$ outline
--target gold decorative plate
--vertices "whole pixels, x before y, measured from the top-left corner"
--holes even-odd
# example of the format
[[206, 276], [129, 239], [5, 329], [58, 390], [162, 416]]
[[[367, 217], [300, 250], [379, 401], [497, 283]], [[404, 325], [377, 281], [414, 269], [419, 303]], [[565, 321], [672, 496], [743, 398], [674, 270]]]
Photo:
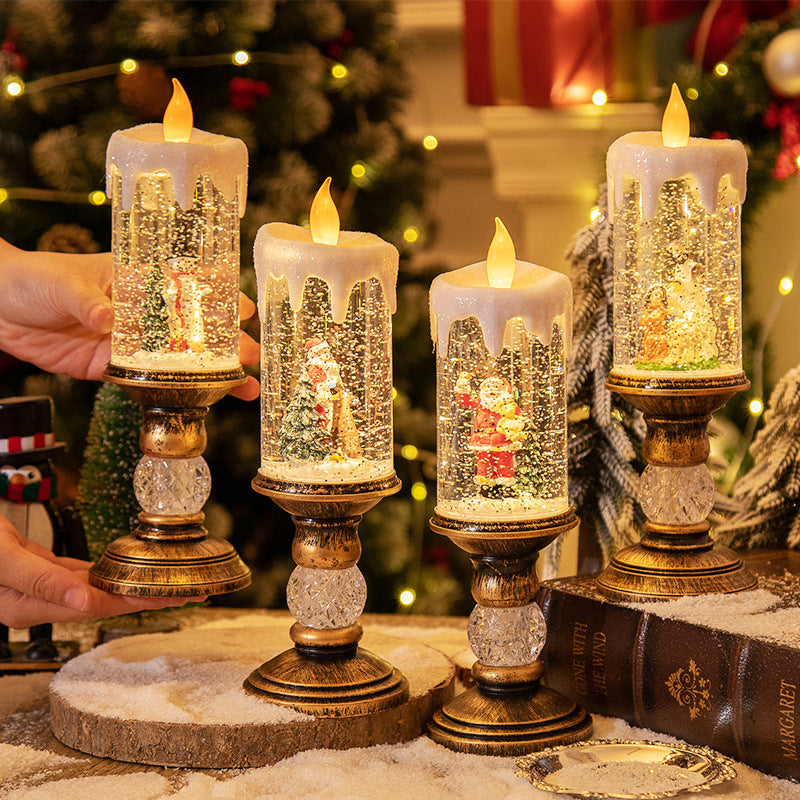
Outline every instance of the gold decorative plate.
[[707, 748], [647, 741], [607, 740], [596, 739], [547, 749], [519, 758], [516, 763], [518, 776], [528, 778], [538, 789], [590, 799], [621, 798], [625, 800], [652, 800], [673, 796], [683, 792], [700, 792], [713, 785], [735, 778], [737, 773], [732, 760]]

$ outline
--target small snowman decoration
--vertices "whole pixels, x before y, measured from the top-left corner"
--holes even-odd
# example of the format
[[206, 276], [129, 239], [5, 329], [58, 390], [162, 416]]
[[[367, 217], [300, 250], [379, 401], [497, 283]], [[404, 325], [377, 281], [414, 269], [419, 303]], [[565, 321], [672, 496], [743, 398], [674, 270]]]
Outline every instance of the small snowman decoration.
[[[86, 558], [85, 538], [79, 535], [76, 549], [74, 531], [68, 533], [53, 500], [57, 493], [55, 473], [50, 459], [65, 448], [63, 444], [56, 442], [52, 427], [52, 399], [46, 396], [8, 398], [0, 400], [0, 513], [27, 539], [35, 541], [55, 554]], [[48, 623], [31, 627], [29, 633], [30, 642], [25, 651], [25, 660], [41, 662], [59, 661], [59, 651], [52, 639], [52, 625]], [[0, 661], [11, 659], [8, 627], [0, 625]]]

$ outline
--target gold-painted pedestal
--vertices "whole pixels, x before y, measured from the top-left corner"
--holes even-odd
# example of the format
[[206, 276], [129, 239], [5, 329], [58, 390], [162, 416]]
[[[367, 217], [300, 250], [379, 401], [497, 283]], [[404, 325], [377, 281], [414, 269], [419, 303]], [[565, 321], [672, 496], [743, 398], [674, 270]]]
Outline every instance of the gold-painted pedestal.
[[[264, 663], [245, 680], [244, 687], [247, 692], [319, 717], [330, 717], [362, 715], [399, 705], [408, 699], [408, 683], [401, 673], [385, 660], [358, 646], [363, 630], [357, 623], [344, 628], [316, 629], [295, 623], [289, 631], [295, 646]], [[367, 483], [339, 484], [313, 484], [291, 483], [271, 479], [259, 473], [252, 483], [254, 489], [274, 500], [277, 505], [292, 515], [296, 531], [292, 549], [293, 558], [299, 566], [315, 569], [345, 569], [356, 565], [361, 553], [357, 527], [363, 514], [383, 498], [396, 492], [401, 487], [396, 475]]]
[[[146, 597], [193, 597], [226, 593], [243, 588], [250, 583], [250, 571], [229, 543], [207, 538], [203, 513], [180, 516], [156, 516], [141, 512], [134, 533], [115, 539], [89, 573], [90, 584], [107, 591], [122, 595]], [[247, 379], [242, 368], [209, 373], [147, 372], [108, 365], [103, 377], [105, 381], [118, 384], [131, 398], [142, 404], [144, 418], [140, 438], [142, 453], [161, 458], [190, 458], [202, 455], [206, 446], [205, 416], [209, 406]]]
[[[454, 750], [483, 755], [508, 756], [523, 754], [546, 747], [574, 742], [589, 738], [592, 733], [592, 719], [580, 705], [539, 683], [544, 669], [543, 661], [538, 660], [531, 664], [520, 666], [489, 666], [477, 661], [471, 670], [477, 685], [450, 701], [435, 713], [428, 729], [431, 739]], [[534, 566], [541, 549], [578, 524], [574, 509], [565, 513], [541, 519], [510, 523], [494, 522], [476, 523], [453, 519], [436, 514], [431, 521], [431, 528], [450, 539], [468, 554], [473, 564], [472, 594], [478, 604], [488, 607], [519, 607], [533, 603], [539, 586]]]
[[[715, 545], [708, 533], [710, 527], [707, 520], [696, 524], [676, 525], [645, 523], [646, 532], [641, 541], [618, 552], [597, 580], [598, 589], [611, 600], [640, 600], [667, 599], [688, 595], [736, 592], [755, 588], [756, 580], [744, 567], [738, 555], [728, 548]], [[686, 467], [705, 463], [710, 451], [707, 428], [712, 412], [724, 406], [735, 394], [748, 388], [750, 384], [743, 373], [711, 378], [642, 378], [612, 370], [606, 385], [611, 391], [623, 396], [644, 414], [647, 430], [644, 446], [644, 456], [648, 463], [659, 466]]]

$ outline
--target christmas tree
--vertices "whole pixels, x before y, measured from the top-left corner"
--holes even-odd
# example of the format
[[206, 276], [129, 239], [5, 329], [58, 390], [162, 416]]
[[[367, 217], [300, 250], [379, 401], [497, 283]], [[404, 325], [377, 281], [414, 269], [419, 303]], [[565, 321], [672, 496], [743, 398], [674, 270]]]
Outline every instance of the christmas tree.
[[592, 223], [577, 234], [568, 254], [572, 269], [573, 299], [573, 343], [568, 362], [567, 381], [569, 477], [569, 500], [579, 511], [583, 526], [581, 536], [591, 535], [598, 545], [602, 561], [606, 561], [621, 547], [639, 540], [642, 531], [643, 515], [635, 501], [640, 474], [645, 465], [642, 455], [645, 427], [642, 415], [621, 397], [610, 392], [604, 385], [612, 364], [613, 338], [613, 266], [610, 228], [604, 187], [600, 199], [599, 212]]
[[[396, 431], [400, 443], [431, 447], [435, 438], [433, 381], [418, 381], [422, 363], [431, 364], [425, 293], [431, 276], [411, 272], [406, 258], [428, 241], [430, 224], [423, 207], [429, 181], [422, 144], [408, 140], [398, 119], [410, 86], [395, 32], [392, 3], [374, 0], [297, 2], [191, 0], [45, 1], [1, 3], [0, 94], [0, 235], [31, 249], [42, 234], [65, 222], [80, 228], [104, 248], [110, 247], [110, 213], [104, 194], [105, 149], [112, 131], [161, 119], [171, 91], [171, 77], [179, 78], [192, 102], [195, 127], [245, 140], [250, 158], [248, 201], [242, 227], [242, 282], [245, 293], [256, 295], [251, 262], [252, 238], [261, 224], [277, 220], [305, 224], [314, 193], [330, 174], [343, 228], [373, 232], [396, 245], [401, 253], [394, 361], [397, 380]], [[247, 489], [259, 465], [258, 436], [260, 421], [258, 405], [225, 398], [209, 413], [207, 459], [213, 474], [213, 520], [227, 519], [236, 547], [253, 569], [260, 599], [273, 595], [261, 580], [276, 580], [275, 601], [281, 605], [286, 576], [272, 566], [287, 559], [293, 530], [289, 518]], [[11, 364], [0, 377], [6, 394], [22, 394], [31, 369]], [[420, 471], [417, 461], [403, 459], [397, 468], [410, 488], [409, 471]], [[72, 417], [89, 416], [91, 406], [84, 401], [69, 403]], [[70, 443], [71, 454], [80, 454], [85, 440], [79, 432]], [[128, 421], [129, 436], [138, 436], [137, 423]], [[403, 571], [393, 573], [396, 583], [403, 583]], [[131, 471], [140, 453], [130, 453]]]
[[[250, 259], [252, 237], [261, 223], [278, 219], [305, 224], [312, 198], [324, 177], [331, 174], [343, 228], [375, 232], [401, 249], [394, 345], [396, 386], [395, 423], [398, 451], [408, 454], [435, 443], [435, 382], [417, 380], [420, 373], [433, 375], [425, 292], [432, 276], [409, 269], [407, 257], [429, 240], [429, 222], [423, 211], [428, 177], [421, 144], [407, 140], [398, 120], [409, 85], [395, 31], [391, 2], [161, 2], [121, 0], [117, 2], [0, 3], [0, 26], [6, 31], [0, 61], [4, 86], [23, 85], [20, 95], [0, 94], [6, 114], [0, 120], [0, 161], [5, 201], [0, 206], [0, 231], [27, 248], [54, 223], [77, 223], [104, 247], [109, 247], [110, 217], [102, 196], [105, 149], [111, 131], [162, 118], [172, 76], [179, 78], [192, 100], [196, 127], [244, 139], [250, 152], [249, 194], [242, 241], [243, 290], [255, 296]], [[256, 592], [224, 602], [283, 602], [285, 575], [273, 565], [292, 564], [288, 552], [293, 530], [288, 516], [246, 490], [259, 465], [257, 405], [226, 398], [212, 408], [208, 418], [209, 443], [206, 453], [214, 478], [208, 525], [213, 535], [232, 529], [236, 547], [253, 569]], [[409, 499], [410, 488], [435, 481], [429, 454], [398, 459], [398, 471], [406, 488], [397, 502], [412, 503], [414, 554], [371, 610], [395, 610], [398, 589], [412, 579], [426, 546], [418, 522], [429, 518], [433, 499]], [[9, 394], [17, 394], [31, 369], [15, 367], [3, 375]], [[86, 426], [70, 443], [71, 455], [81, 455]], [[381, 526], [366, 517], [361, 530], [367, 536]], [[82, 403], [69, 402], [74, 419]], [[436, 573], [442, 574], [444, 560], [437, 557]], [[60, 397], [67, 391], [58, 379]]]
[[[243, 139], [250, 152], [250, 182], [242, 251], [246, 255], [258, 226], [271, 221], [303, 222], [322, 179], [331, 175], [343, 228], [375, 232], [407, 254], [426, 239], [427, 222], [422, 212], [426, 183], [422, 146], [407, 141], [396, 119], [409, 85], [394, 32], [390, 2], [287, 2], [178, 0], [168, 3], [147, 0], [100, 2], [39, 1], [0, 4], [0, 27], [4, 31], [0, 69], [5, 86], [19, 86], [19, 90], [0, 92], [0, 183], [7, 193], [0, 215], [0, 232], [20, 246], [32, 247], [40, 234], [56, 222], [72, 221], [92, 230], [98, 241], [109, 243], [109, 213], [101, 195], [89, 195], [104, 188], [105, 147], [112, 132], [145, 122], [160, 121], [171, 94], [171, 77], [179, 78], [192, 103], [195, 127]], [[414, 228], [417, 244], [410, 244], [407, 230]]]
[[164, 276], [159, 263], [154, 263], [148, 273], [144, 285], [145, 298], [140, 322], [142, 333], [140, 339], [141, 349], [151, 352], [160, 352], [169, 344], [169, 315], [166, 302], [163, 294], [164, 282]]
[[541, 447], [537, 432], [527, 423], [520, 448], [516, 455], [516, 481], [515, 488], [517, 492], [529, 493], [534, 496], [539, 496], [543, 486], [544, 481], [541, 468]]
[[304, 370], [298, 380], [292, 398], [285, 411], [279, 432], [279, 453], [286, 458], [322, 461], [329, 453], [326, 432], [320, 424], [321, 417], [317, 410], [313, 384]]
[[754, 466], [736, 483], [733, 498], [739, 510], [717, 528], [718, 538], [733, 547], [784, 546], [800, 548], [800, 367], [794, 367], [779, 381], [772, 392], [764, 418], [764, 424], [750, 448]]
[[109, 542], [121, 535], [130, 533], [139, 509], [133, 490], [133, 472], [141, 454], [138, 440], [142, 417], [139, 404], [129, 399], [116, 385], [104, 384], [97, 393], [85, 451], [79, 487], [80, 512], [92, 558], [99, 557]]
[[[758, 20], [748, 25], [721, 62], [704, 71], [698, 57], [693, 64], [684, 66], [677, 76], [677, 81], [686, 100], [694, 136], [710, 138], [731, 138], [744, 142], [748, 152], [747, 199], [742, 211], [745, 229], [765, 197], [780, 186], [781, 182], [798, 171], [796, 150], [800, 144], [800, 117], [797, 99], [797, 76], [786, 75], [785, 79], [794, 82], [793, 87], [777, 85], [770, 77], [768, 50], [780, 34], [800, 28], [800, 10], [791, 10], [773, 19]], [[789, 61], [797, 74], [796, 58], [790, 55]]]

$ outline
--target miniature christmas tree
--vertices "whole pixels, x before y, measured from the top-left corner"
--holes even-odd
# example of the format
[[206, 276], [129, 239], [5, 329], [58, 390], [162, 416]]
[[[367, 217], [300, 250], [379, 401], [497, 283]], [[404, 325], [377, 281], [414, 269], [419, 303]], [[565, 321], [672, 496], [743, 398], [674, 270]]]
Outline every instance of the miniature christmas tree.
[[567, 373], [569, 481], [569, 501], [576, 507], [585, 530], [592, 529], [603, 558], [606, 562], [620, 547], [640, 540], [643, 516], [635, 501], [640, 474], [645, 465], [642, 456], [645, 427], [642, 415], [618, 395], [614, 395], [604, 386], [612, 361], [613, 339], [613, 266], [610, 235], [610, 222], [606, 213], [605, 187], [601, 193], [599, 213], [594, 222], [579, 232], [572, 243], [568, 256], [571, 263], [574, 301], [573, 338]]
[[164, 285], [164, 276], [159, 263], [154, 263], [148, 273], [144, 286], [145, 296], [140, 323], [142, 332], [140, 342], [142, 349], [151, 352], [161, 352], [169, 343], [169, 314], [163, 293]]
[[735, 485], [733, 499], [740, 510], [716, 529], [718, 538], [733, 547], [787, 546], [794, 548], [800, 547], [800, 365], [788, 371], [774, 388], [764, 415], [764, 426], [756, 437], [750, 449], [754, 462], [752, 467]]
[[540, 443], [535, 431], [527, 423], [520, 448], [516, 456], [516, 481], [515, 488], [518, 493], [527, 493], [535, 496], [539, 496], [543, 487], [544, 479], [540, 465], [541, 453]]
[[79, 487], [80, 515], [83, 522], [91, 558], [98, 558], [110, 541], [130, 531], [140, 509], [133, 490], [133, 472], [141, 454], [139, 447], [139, 434], [142, 421], [140, 405], [127, 397], [120, 388], [112, 384], [103, 384], [97, 394], [87, 440]]
[[279, 433], [279, 453], [286, 458], [321, 461], [329, 454], [328, 439], [325, 429], [321, 425], [321, 416], [316, 407], [314, 387], [306, 372], [303, 371], [296, 385], [293, 396], [285, 411]]

